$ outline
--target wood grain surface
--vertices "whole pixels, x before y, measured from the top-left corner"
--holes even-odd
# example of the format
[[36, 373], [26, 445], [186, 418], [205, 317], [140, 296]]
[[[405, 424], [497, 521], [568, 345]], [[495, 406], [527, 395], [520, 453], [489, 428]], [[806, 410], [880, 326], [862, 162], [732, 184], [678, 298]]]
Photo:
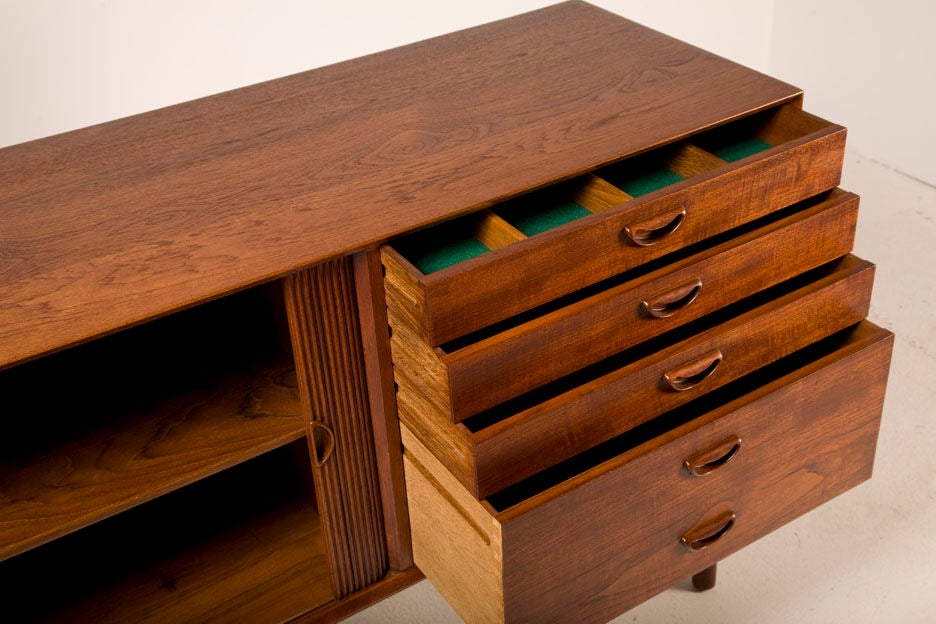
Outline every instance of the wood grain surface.
[[0, 560], [154, 498], [301, 437], [305, 427], [291, 354], [278, 336], [285, 321], [281, 292], [276, 283], [233, 296], [0, 373], [0, 394], [3, 398], [4, 434], [0, 439]]
[[239, 622], [262, 624], [285, 621], [334, 599], [322, 531], [313, 501], [305, 497], [297, 470], [308, 472], [308, 465], [293, 464], [288, 448], [264, 456], [3, 563], [0, 567], [5, 622], [193, 623]]
[[[717, 316], [721, 322], [694, 327], [691, 336], [674, 343], [657, 341], [625, 359], [619, 368], [602, 367], [568, 390], [545, 395], [540, 403], [504, 410], [497, 421], [472, 427], [450, 423], [422, 388], [413, 384], [400, 372], [400, 418], [477, 498], [483, 498], [690, 401], [831, 334], [863, 320], [868, 311], [874, 272], [872, 265], [850, 255], [803, 286], [802, 279], [780, 296], [744, 311], [733, 310]], [[710, 378], [683, 392], [674, 391], [662, 383], [663, 375], [714, 351], [721, 353], [721, 361]]]
[[305, 431], [292, 362], [281, 363], [234, 375], [203, 389], [165, 398], [148, 411], [126, 414], [122, 418], [82, 434], [41, 454], [4, 461], [0, 466], [0, 560], [39, 545], [302, 437]]
[[[440, 405], [449, 404], [452, 420], [457, 422], [677, 327], [846, 254], [852, 249], [859, 199], [853, 194], [837, 191], [791, 215], [662, 266], [584, 298], [450, 352], [406, 345], [392, 338], [395, 362], [411, 371], [443, 369], [446, 373], [447, 398], [440, 398]], [[653, 318], [641, 311], [642, 302], [663, 296], [699, 278], [702, 288], [695, 301], [665, 318]], [[411, 313], [397, 311], [398, 294], [388, 280], [391, 325], [398, 317], [413, 318]]]
[[[388, 570], [388, 555], [376, 452], [356, 295], [352, 257], [344, 257], [286, 276], [283, 283], [303, 412], [310, 425], [309, 438], [313, 456], [313, 475], [332, 571], [336, 599], [341, 599], [383, 578]], [[318, 446], [317, 425], [330, 433], [332, 445]]]
[[[430, 344], [439, 345], [680, 249], [835, 187], [839, 183], [845, 143], [845, 129], [815, 117], [789, 104], [767, 112], [792, 127], [783, 126], [785, 141], [753, 157], [721, 166], [701, 159], [698, 148], [683, 145], [661, 150], [678, 164], [670, 165], [694, 177], [639, 197], [626, 200], [602, 211], [599, 204], [588, 204], [601, 214], [588, 216], [517, 243], [426, 275], [391, 253], [383, 258], [389, 273], [410, 272], [409, 279], [419, 284], [420, 329]], [[636, 246], [625, 237], [626, 229], [683, 211], [686, 219], [673, 233], [650, 246]]]
[[401, 429], [405, 449], [404, 462], [413, 539], [413, 551], [416, 564], [462, 618], [468, 623], [504, 622], [504, 579], [503, 556], [504, 548], [500, 526], [487, 507], [473, 498], [404, 425]]
[[396, 404], [382, 268], [378, 249], [374, 248], [357, 254], [353, 258], [355, 284], [367, 381], [367, 388], [377, 461], [384, 525], [386, 534], [389, 565], [392, 570], [403, 571], [413, 567], [411, 541], [402, 463], [402, 450]]
[[[871, 477], [893, 337], [889, 332], [864, 323], [845, 347], [743, 397], [519, 505], [500, 516], [505, 542], [513, 548], [505, 554], [505, 593], [512, 597], [507, 617], [517, 616], [516, 621], [540, 622], [553, 613], [573, 614], [569, 622], [603, 622]], [[730, 434], [740, 435], [744, 445], [736, 458], [715, 472], [702, 478], [689, 476], [681, 466], [685, 457]], [[679, 541], [680, 535], [727, 510], [737, 514], [736, 524], [723, 538], [699, 552], [689, 552]], [[603, 600], [589, 600], [599, 593]]]
[[281, 79], [0, 150], [0, 366], [4, 366], [278, 276], [529, 189], [800, 95], [797, 89], [586, 4], [570, 1], [525, 15]]
[[[410, 486], [410, 513], [413, 520], [414, 556], [430, 580], [441, 577], [440, 590], [462, 615], [473, 614], [476, 602], [488, 606], [477, 621], [544, 622], [604, 622], [870, 477], [893, 339], [891, 333], [863, 322], [833, 351], [736, 398], [711, 407], [633, 447], [622, 443], [621, 453], [569, 477], [556, 477], [557, 484], [540, 492], [481, 502], [469, 497], [444, 469], [406, 427], [403, 432], [408, 485], [411, 473], [421, 481], [419, 488]], [[681, 466], [685, 458], [723, 440], [730, 433], [744, 440], [736, 458], [703, 477], [692, 476]], [[680, 543], [681, 535], [708, 534], [709, 526], [729, 513], [736, 518], [731, 528], [704, 549], [693, 553]], [[502, 565], [502, 584], [477, 584], [478, 573], [472, 566]], [[448, 550], [455, 541], [465, 553], [454, 558]], [[446, 541], [434, 535], [450, 528], [456, 536]], [[466, 587], [474, 589], [467, 597], [457, 589]]]
[[289, 624], [331, 624], [342, 620], [424, 579], [423, 574], [416, 566], [412, 566], [403, 571], [395, 571], [388, 573], [385, 577], [362, 590], [344, 598], [330, 602], [289, 621]]
[[[864, 319], [868, 312], [874, 273], [873, 265], [851, 257], [840, 270], [820, 280], [665, 349], [661, 348], [645, 359], [631, 364], [471, 435], [470, 439], [478, 474], [478, 494], [483, 498], [494, 492], [682, 405]], [[722, 358], [715, 372], [696, 387], [682, 392], [675, 392], [663, 385], [662, 376], [682, 364], [707, 355], [715, 350]]]

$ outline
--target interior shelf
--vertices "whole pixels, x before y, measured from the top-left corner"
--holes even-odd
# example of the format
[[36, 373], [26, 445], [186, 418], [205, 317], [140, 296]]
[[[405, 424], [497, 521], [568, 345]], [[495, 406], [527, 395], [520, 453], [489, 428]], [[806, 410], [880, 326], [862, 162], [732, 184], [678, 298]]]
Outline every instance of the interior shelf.
[[[0, 564], [0, 581], [4, 589], [4, 612], [13, 621], [80, 622], [282, 622], [334, 600], [329, 563], [309, 481], [307, 453], [303, 441], [272, 452]], [[38, 589], [54, 587], [37, 602]]]
[[291, 356], [281, 333], [282, 298], [275, 285], [233, 296], [0, 373], [0, 393], [5, 397], [4, 439], [0, 441], [0, 557], [1, 561], [303, 437], [305, 432]]

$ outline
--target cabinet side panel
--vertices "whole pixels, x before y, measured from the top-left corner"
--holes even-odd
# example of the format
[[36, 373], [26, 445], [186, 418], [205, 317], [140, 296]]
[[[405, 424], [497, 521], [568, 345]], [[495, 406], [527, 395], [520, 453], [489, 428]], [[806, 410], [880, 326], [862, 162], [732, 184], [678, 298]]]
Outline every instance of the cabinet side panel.
[[377, 581], [387, 573], [388, 562], [365, 369], [351, 258], [346, 257], [320, 264], [284, 278], [284, 293], [304, 413], [309, 423], [309, 441], [314, 458], [313, 470], [320, 511], [332, 566], [336, 597], [344, 597]]
[[377, 462], [390, 567], [398, 572], [413, 566], [410, 531], [402, 463], [402, 448], [393, 379], [387, 310], [379, 252], [374, 249], [354, 255], [354, 268], [367, 377], [375, 446], [381, 460]]

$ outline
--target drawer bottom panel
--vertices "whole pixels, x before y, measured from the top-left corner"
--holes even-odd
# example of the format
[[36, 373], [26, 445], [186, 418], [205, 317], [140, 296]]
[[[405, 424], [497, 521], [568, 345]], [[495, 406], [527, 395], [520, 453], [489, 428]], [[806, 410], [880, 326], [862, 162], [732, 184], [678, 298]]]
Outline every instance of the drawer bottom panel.
[[404, 426], [405, 467], [415, 562], [467, 622], [603, 622], [619, 614], [870, 477], [892, 344], [892, 334], [866, 322], [765, 369], [757, 384], [745, 389], [737, 384], [677, 410], [568, 462], [479, 502], [473, 497]]

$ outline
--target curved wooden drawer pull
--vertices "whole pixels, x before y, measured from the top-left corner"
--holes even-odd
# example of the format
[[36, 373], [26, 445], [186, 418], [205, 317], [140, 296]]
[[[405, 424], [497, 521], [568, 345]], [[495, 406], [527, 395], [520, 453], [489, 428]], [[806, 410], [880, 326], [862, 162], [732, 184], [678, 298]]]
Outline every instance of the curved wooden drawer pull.
[[691, 304], [698, 296], [702, 287], [702, 279], [697, 277], [674, 288], [654, 294], [643, 301], [640, 306], [643, 312], [654, 318], [667, 318], [679, 310]]
[[686, 216], [686, 209], [681, 209], [660, 215], [651, 219], [625, 226], [624, 232], [630, 241], [636, 245], [643, 247], [652, 245], [664, 239], [677, 230], [684, 221]]
[[680, 542], [691, 551], [699, 551], [714, 543], [722, 537], [731, 529], [735, 522], [736, 516], [731, 510], [723, 513], [711, 520], [689, 530], [681, 536]]
[[316, 467], [321, 467], [325, 465], [332, 455], [335, 447], [335, 436], [331, 429], [325, 424], [321, 422], [313, 421], [311, 425], [312, 449]]
[[683, 465], [692, 476], [704, 476], [723, 466], [736, 456], [740, 450], [742, 441], [739, 435], [733, 435], [721, 442], [696, 453], [684, 460]]
[[664, 373], [663, 380], [668, 387], [676, 391], [683, 391], [691, 389], [713, 374], [723, 359], [722, 353], [718, 350], [714, 350], [695, 361]]

